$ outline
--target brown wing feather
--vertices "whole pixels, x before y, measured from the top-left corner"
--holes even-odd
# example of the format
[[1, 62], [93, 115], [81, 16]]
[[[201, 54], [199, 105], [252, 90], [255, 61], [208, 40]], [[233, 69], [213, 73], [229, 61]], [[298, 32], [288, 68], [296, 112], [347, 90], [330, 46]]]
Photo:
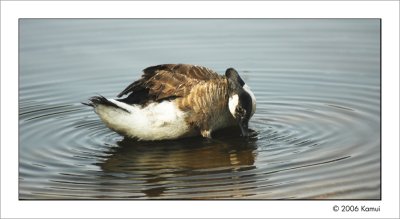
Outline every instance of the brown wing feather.
[[166, 64], [164, 65], [160, 65], [149, 67], [143, 70], [143, 74], [141, 78], [131, 84], [118, 95], [118, 97], [129, 94], [129, 98], [136, 101], [138, 103], [145, 103], [151, 101], [159, 101], [170, 98], [182, 97], [188, 94], [193, 86], [203, 81], [206, 81], [221, 78], [218, 74], [210, 69], [200, 66], [184, 64]]

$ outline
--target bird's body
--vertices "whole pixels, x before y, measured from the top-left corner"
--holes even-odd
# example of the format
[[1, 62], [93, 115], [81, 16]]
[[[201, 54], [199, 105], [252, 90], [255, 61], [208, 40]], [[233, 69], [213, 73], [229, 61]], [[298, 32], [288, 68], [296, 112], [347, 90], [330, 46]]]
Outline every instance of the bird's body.
[[[199, 66], [182, 64], [167, 64], [149, 67], [143, 70], [142, 78], [134, 82], [121, 92], [117, 97], [128, 96], [120, 99], [107, 99], [101, 96], [92, 97], [87, 105], [93, 106], [95, 111], [106, 125], [111, 129], [125, 136], [142, 140], [153, 140], [174, 139], [198, 135], [210, 138], [213, 131], [238, 124], [238, 118], [234, 117], [235, 110], [238, 105], [238, 90], [242, 97], [247, 100], [246, 128], [249, 119], [255, 112], [255, 97], [234, 69], [229, 70], [234, 71], [229, 78], [230, 73], [222, 76], [207, 68]], [[237, 78], [232, 77], [237, 74]]]

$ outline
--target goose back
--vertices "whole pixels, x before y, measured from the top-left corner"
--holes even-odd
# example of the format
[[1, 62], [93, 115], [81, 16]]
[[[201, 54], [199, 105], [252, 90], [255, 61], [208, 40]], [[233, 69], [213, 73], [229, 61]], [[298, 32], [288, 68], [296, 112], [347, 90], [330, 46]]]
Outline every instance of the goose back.
[[184, 97], [189, 94], [194, 86], [212, 80], [219, 80], [224, 78], [212, 70], [205, 67], [185, 64], [165, 64], [149, 67], [143, 70], [142, 78], [128, 85], [117, 97], [121, 98], [122, 96], [127, 95], [127, 97], [118, 100], [130, 104], [135, 104], [146, 105], [153, 102], [160, 102], [164, 100], [171, 100], [180, 97]]

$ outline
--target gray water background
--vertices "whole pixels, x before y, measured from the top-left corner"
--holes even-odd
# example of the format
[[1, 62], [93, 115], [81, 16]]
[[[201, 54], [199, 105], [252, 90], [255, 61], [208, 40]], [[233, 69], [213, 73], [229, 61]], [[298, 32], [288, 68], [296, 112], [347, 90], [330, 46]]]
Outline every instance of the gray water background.
[[[381, 199], [380, 52], [380, 19], [19, 19], [19, 199], [377, 199]], [[244, 140], [231, 131], [221, 132], [212, 141], [196, 138], [157, 142], [139, 142], [124, 138], [105, 127], [93, 111], [80, 103], [97, 94], [112, 98], [141, 75], [141, 70], [149, 66], [165, 63], [187, 63], [208, 66], [221, 74], [229, 67], [235, 67], [257, 97], [257, 110], [249, 125], [253, 132], [251, 139]]]

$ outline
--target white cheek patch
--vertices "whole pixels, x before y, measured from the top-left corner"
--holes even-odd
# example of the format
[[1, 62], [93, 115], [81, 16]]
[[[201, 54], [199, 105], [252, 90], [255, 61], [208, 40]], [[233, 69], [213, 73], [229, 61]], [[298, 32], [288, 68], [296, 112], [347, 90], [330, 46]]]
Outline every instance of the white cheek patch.
[[251, 96], [252, 102], [252, 111], [251, 115], [255, 115], [254, 114], [256, 110], [256, 100], [255, 96], [252, 91], [251, 91], [249, 86], [246, 84], [244, 84], [243, 89]]
[[233, 116], [234, 117], [235, 117], [235, 113], [237, 105], [238, 105], [239, 98], [237, 94], [233, 95], [233, 96], [229, 98], [228, 104], [229, 108], [230, 111]]

